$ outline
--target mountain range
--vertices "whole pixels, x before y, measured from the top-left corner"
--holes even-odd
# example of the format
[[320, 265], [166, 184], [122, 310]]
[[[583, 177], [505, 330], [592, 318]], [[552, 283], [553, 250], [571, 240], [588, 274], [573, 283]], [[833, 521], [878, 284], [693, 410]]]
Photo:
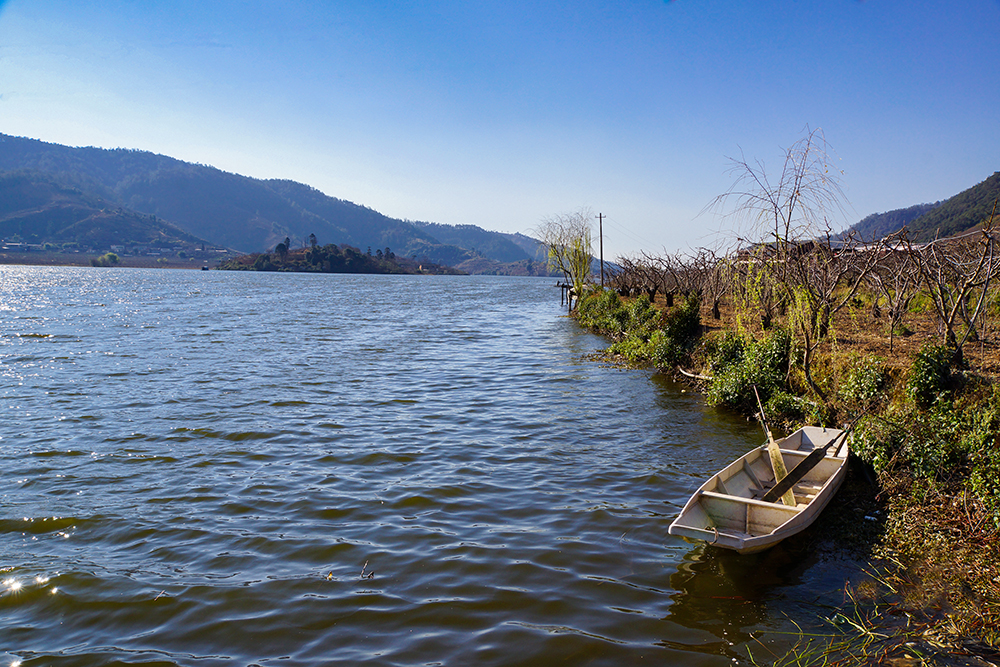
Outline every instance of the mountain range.
[[[473, 225], [450, 225], [391, 218], [371, 208], [326, 195], [313, 187], [289, 180], [252, 178], [139, 150], [72, 147], [0, 133], [0, 239], [104, 253], [113, 246], [170, 248], [174, 251], [225, 249], [248, 253], [268, 251], [288, 239], [291, 247], [305, 247], [313, 234], [318, 244], [346, 244], [363, 250], [390, 248], [395, 255], [457, 268], [468, 273], [498, 273], [518, 275], [547, 275], [541, 243], [526, 235], [489, 231]], [[869, 215], [848, 229], [867, 242], [907, 227], [911, 240], [920, 241], [956, 234], [983, 224], [1000, 196], [1000, 171], [984, 181], [944, 201]]]
[[115, 244], [207, 245], [248, 253], [270, 250], [288, 238], [293, 247], [304, 246], [313, 234], [320, 244], [335, 243], [362, 248], [391, 248], [394, 253], [478, 273], [546, 274], [540, 242], [523, 235], [488, 231], [472, 225], [450, 225], [394, 219], [365, 206], [332, 197], [302, 183], [278, 179], [256, 179], [140, 150], [70, 147], [0, 133], [0, 237], [36, 244], [74, 245], [98, 251]]

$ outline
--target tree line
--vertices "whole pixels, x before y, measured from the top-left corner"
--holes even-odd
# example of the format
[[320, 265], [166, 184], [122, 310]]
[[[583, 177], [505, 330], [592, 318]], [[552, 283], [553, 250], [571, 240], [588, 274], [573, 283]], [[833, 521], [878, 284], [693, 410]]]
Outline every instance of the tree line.
[[[842, 209], [843, 195], [821, 131], [813, 130], [787, 150], [782, 171], [772, 179], [759, 162], [733, 159], [734, 187], [716, 198], [708, 208], [732, 222], [729, 236], [719, 238], [719, 247], [664, 253], [644, 252], [614, 259], [605, 283], [624, 297], [645, 294], [652, 303], [661, 294], [667, 307], [673, 307], [676, 295], [695, 296], [709, 307], [712, 318], [719, 321], [723, 302], [731, 308], [738, 328], [755, 328], [764, 333], [779, 324], [787, 329], [799, 353], [804, 379], [815, 399], [827, 400], [829, 391], [812, 377], [818, 348], [830, 339], [834, 317], [864, 293], [874, 318], [883, 322], [890, 353], [900, 332], [905, 332], [911, 304], [917, 299], [934, 313], [942, 346], [949, 351], [956, 366], [963, 364], [963, 348], [969, 341], [978, 342], [994, 333], [988, 316], [1000, 309], [1000, 254], [994, 209], [976, 230], [959, 236], [914, 244], [905, 229], [870, 243], [862, 243], [854, 234], [838, 235], [830, 228], [829, 215]], [[537, 233], [548, 249], [550, 267], [562, 272], [576, 295], [582, 295], [593, 281], [590, 214], [584, 211], [544, 220]]]
[[850, 450], [885, 511], [877, 539], [879, 554], [912, 569], [936, 600], [947, 600], [949, 627], [996, 645], [1000, 623], [1000, 426], [1000, 349], [1000, 249], [996, 224], [997, 198], [976, 217], [977, 228], [960, 235], [917, 242], [905, 229], [866, 244], [851, 234], [833, 234], [829, 220], [844, 199], [821, 131], [810, 131], [785, 153], [784, 165], [776, 175], [765, 173], [762, 162], [733, 159], [734, 184], [706, 208], [721, 216], [729, 230], [713, 247], [684, 252], [644, 252], [617, 258], [602, 287], [591, 272], [588, 215], [574, 214], [544, 221], [539, 237], [550, 243], [549, 264], [562, 272], [575, 293], [578, 322], [612, 339], [608, 355], [690, 376], [704, 391], [708, 403], [785, 426], [855, 423]]

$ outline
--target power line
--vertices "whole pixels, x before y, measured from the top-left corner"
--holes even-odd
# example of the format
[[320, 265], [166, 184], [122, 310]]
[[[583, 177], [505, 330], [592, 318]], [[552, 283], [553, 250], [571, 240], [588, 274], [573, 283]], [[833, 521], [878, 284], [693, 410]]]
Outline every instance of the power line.
[[632, 240], [645, 245], [651, 249], [657, 245], [657, 244], [636, 234], [627, 228], [614, 221], [614, 219], [609, 216], [604, 216], [604, 221], [609, 223], [620, 232]]

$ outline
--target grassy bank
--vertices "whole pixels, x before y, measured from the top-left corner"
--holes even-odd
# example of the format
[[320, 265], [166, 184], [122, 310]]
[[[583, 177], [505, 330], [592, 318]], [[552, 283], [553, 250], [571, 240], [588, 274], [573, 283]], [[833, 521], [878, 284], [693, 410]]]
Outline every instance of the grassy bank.
[[[753, 387], [759, 388], [768, 421], [790, 429], [802, 424], [839, 425], [860, 416], [853, 447], [852, 473], [860, 494], [857, 504], [883, 512], [875, 530], [856, 530], [857, 517], [848, 517], [841, 526], [845, 539], [864, 540], [872, 571], [883, 572], [867, 596], [858, 594], [865, 621], [857, 623], [853, 638], [868, 637], [872, 641], [801, 645], [783, 664], [831, 664], [835, 655], [853, 665], [852, 659], [921, 659], [937, 665], [962, 653], [992, 656], [1000, 645], [1000, 387], [1000, 349], [983, 336], [957, 358], [954, 350], [936, 345], [941, 339], [933, 314], [916, 298], [909, 307], [905, 330], [897, 329], [890, 340], [887, 320], [879, 313], [874, 296], [859, 292], [849, 306], [839, 311], [811, 359], [811, 385], [803, 369], [803, 342], [793, 334], [790, 316], [777, 316], [765, 331], [725, 298], [714, 311], [696, 297], [651, 300], [647, 295], [626, 299], [610, 290], [593, 289], [581, 298], [575, 312], [579, 323], [612, 339], [606, 357], [627, 363], [653, 366], [698, 385], [710, 404], [750, 416], [758, 412]], [[867, 613], [888, 608], [892, 614]]]

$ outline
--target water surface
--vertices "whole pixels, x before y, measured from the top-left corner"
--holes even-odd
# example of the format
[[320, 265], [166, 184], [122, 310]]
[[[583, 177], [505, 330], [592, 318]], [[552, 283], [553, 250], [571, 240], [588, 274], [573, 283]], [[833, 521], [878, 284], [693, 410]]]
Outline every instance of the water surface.
[[587, 358], [606, 343], [564, 317], [553, 280], [528, 278], [316, 275], [0, 266], [0, 578], [0, 665], [337, 665], [512, 665], [730, 664], [790, 626], [787, 615], [806, 617], [835, 597], [852, 565], [805, 555], [809, 536], [763, 555], [741, 558], [671, 538], [666, 527], [702, 477], [760, 442], [757, 426], [706, 407], [701, 398], [649, 371], [618, 369]]

